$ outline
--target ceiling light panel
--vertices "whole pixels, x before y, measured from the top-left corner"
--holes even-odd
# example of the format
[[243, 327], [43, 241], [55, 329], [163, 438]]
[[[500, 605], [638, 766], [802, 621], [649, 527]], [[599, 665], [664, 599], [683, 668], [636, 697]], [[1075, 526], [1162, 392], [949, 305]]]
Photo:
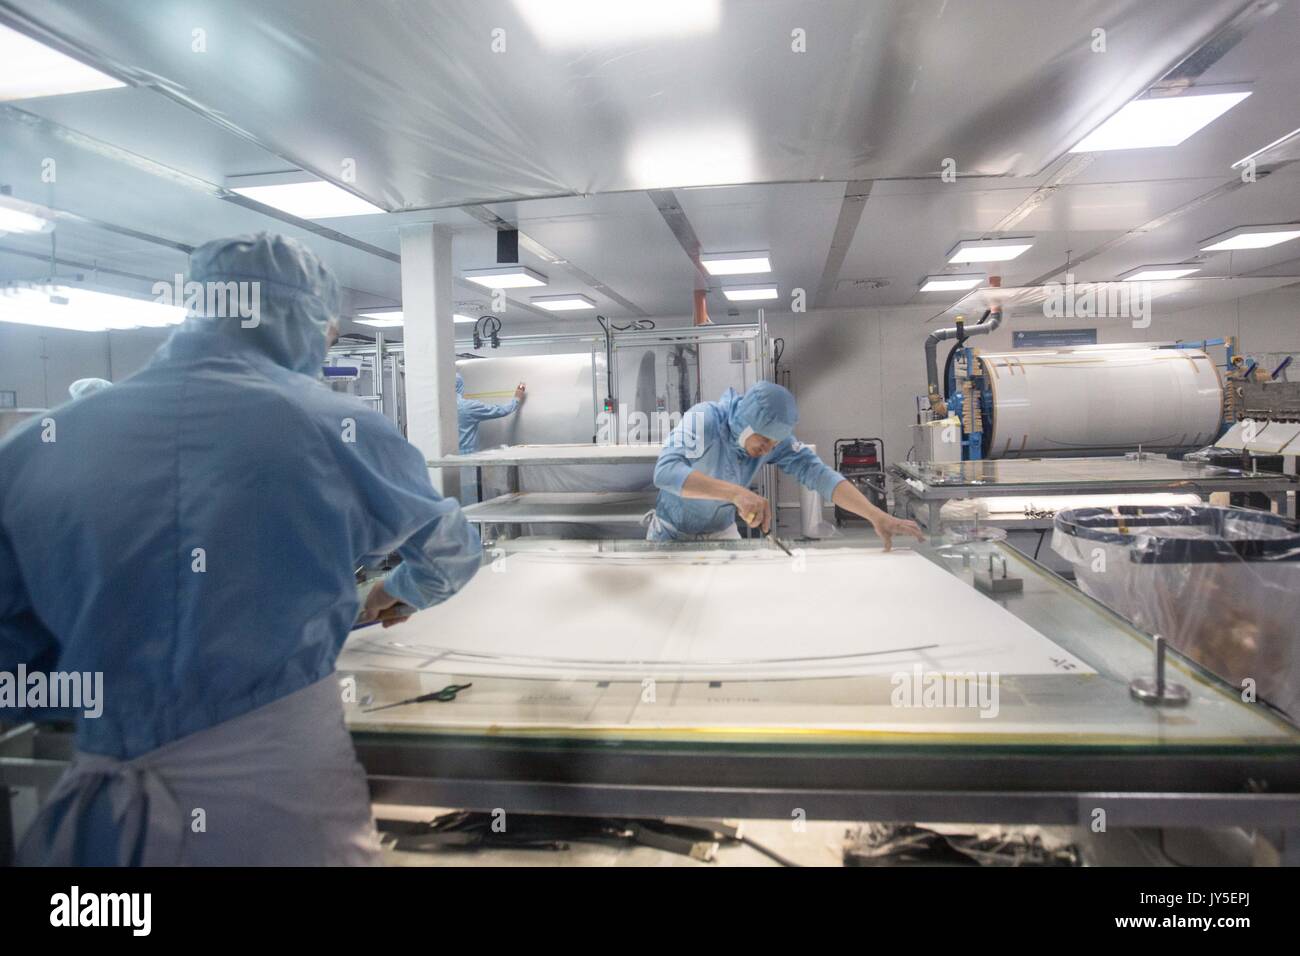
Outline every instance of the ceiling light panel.
[[1267, 248], [1300, 237], [1300, 223], [1285, 223], [1279, 224], [1245, 226], [1237, 227], [1202, 241], [1199, 248], [1203, 251], [1229, 251]]
[[125, 84], [8, 27], [0, 25], [0, 102], [56, 95], [61, 95], [124, 87]]
[[565, 295], [541, 296], [531, 297], [530, 302], [535, 306], [550, 311], [568, 311], [593, 309], [597, 306], [594, 300], [582, 294], [563, 294]]
[[747, 301], [760, 301], [777, 299], [779, 293], [776, 285], [767, 284], [755, 285], [724, 287], [722, 291], [725, 297], [730, 301], [742, 302]]
[[1249, 96], [1249, 91], [1218, 93], [1185, 93], [1173, 96], [1146, 97], [1131, 101], [1071, 149], [1070, 153], [1176, 146]]
[[718, 276], [767, 273], [772, 271], [770, 253], [766, 251], [755, 251], [753, 252], [721, 253], [702, 254], [700, 258], [701, 264], [710, 275]]
[[986, 279], [983, 274], [954, 274], [950, 275], [935, 275], [927, 276], [923, 281], [920, 288], [920, 292], [938, 292], [961, 291], [972, 289], [981, 284]]
[[462, 276], [467, 280], [487, 288], [515, 288], [545, 286], [548, 282], [546, 276], [530, 268], [519, 265], [509, 265], [492, 268], [465, 270]]
[[980, 240], [965, 240], [957, 243], [948, 253], [948, 262], [952, 264], [960, 264], [976, 262], [999, 262], [1012, 260], [1031, 248], [1034, 241], [1032, 237], [1017, 237]]

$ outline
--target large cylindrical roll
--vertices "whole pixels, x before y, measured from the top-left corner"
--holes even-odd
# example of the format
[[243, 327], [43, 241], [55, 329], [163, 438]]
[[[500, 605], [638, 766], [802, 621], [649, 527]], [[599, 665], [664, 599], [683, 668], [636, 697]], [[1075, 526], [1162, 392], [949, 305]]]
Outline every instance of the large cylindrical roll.
[[992, 390], [992, 412], [985, 458], [1065, 456], [1127, 452], [1137, 449], [1164, 452], [1206, 446], [1218, 437], [1222, 419], [1222, 382], [1213, 361], [1202, 350], [1162, 348], [1117, 348], [1101, 347], [980, 354], [979, 359]]

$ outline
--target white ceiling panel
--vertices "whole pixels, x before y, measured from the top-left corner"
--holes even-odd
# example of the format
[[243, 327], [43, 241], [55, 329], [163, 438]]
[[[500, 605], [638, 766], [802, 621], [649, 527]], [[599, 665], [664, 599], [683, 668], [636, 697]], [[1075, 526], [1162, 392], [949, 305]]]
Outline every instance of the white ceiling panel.
[[[1231, 161], [1300, 125], [1300, 3], [1290, 0], [1196, 78], [1195, 83], [1249, 83], [1254, 95], [1177, 148], [1099, 153], [1078, 161], [1062, 152], [1112, 111], [1194, 50], [1204, 36], [1248, 5], [1245, 0], [990, 0], [732, 1], [699, 0], [680, 23], [636, 5], [657, 27], [695, 30], [631, 40], [599, 39], [594, 20], [578, 46], [521, 15], [527, 0], [356, 3], [349, 0], [101, 0], [0, 0], [0, 18], [112, 68], [138, 85], [132, 88], [0, 104], [0, 181], [16, 196], [82, 216], [57, 228], [61, 260], [168, 279], [186, 260], [181, 248], [221, 236], [268, 229], [303, 239], [335, 270], [354, 304], [400, 304], [400, 225], [436, 221], [453, 230], [455, 271], [495, 264], [495, 229], [483, 222], [486, 213], [523, 230], [523, 260], [551, 279], [537, 294], [582, 293], [612, 319], [687, 313], [699, 274], [644, 187], [675, 187], [674, 196], [705, 252], [770, 249], [779, 288], [815, 293], [830, 262], [831, 295], [815, 307], [932, 305], [937, 313], [957, 298], [916, 292], [923, 275], [984, 269], [946, 266], [945, 254], [956, 241], [1000, 231], [1036, 237], [1031, 251], [993, 269], [1007, 285], [1024, 284], [1076, 259], [1079, 279], [1109, 279], [1133, 267], [1194, 257], [1198, 240], [1239, 224], [1300, 219], [1300, 162], [1199, 206], [1134, 239], [1113, 243], [1232, 181]], [[323, 221], [337, 237], [220, 198], [227, 176], [303, 167], [337, 180], [344, 160], [355, 160], [357, 191], [399, 213]], [[1267, 276], [1274, 286], [1300, 273], [1299, 243], [1206, 260], [1206, 274]], [[49, 237], [0, 236], [0, 281], [41, 273]], [[834, 243], [847, 180], [870, 180], [869, 194], [840, 268]], [[526, 290], [511, 293], [507, 324], [590, 323], [591, 312], [555, 317], [528, 308]], [[1212, 300], [1253, 285], [1192, 283], [1173, 301]], [[455, 301], [485, 312], [489, 293], [458, 281]], [[738, 278], [711, 280], [710, 312], [725, 320], [729, 305], [716, 290]], [[962, 179], [943, 183], [936, 173], [949, 156]], [[1097, 26], [1108, 30], [1104, 55], [1088, 48]], [[789, 49], [795, 29], [806, 31], [807, 53]], [[56, 182], [41, 179], [46, 158], [57, 161]], [[490, 49], [497, 28], [505, 29], [505, 51]], [[194, 30], [203, 30], [206, 52], [193, 51]]]
[[[598, 278], [619, 296], [635, 305], [644, 314], [651, 315], [690, 310], [696, 269], [649, 197], [639, 192], [492, 205], [491, 210], [508, 221], [516, 222], [522, 232], [587, 274]], [[562, 265], [543, 269], [554, 279], [556, 292], [584, 292], [597, 300], [603, 313], [612, 318], [633, 315], [626, 308], [578, 280]], [[574, 313], [575, 321], [588, 313]]]
[[[959, 239], [979, 237], [1031, 195], [1033, 188], [956, 188], [956, 184], [925, 184], [920, 191], [881, 190], [870, 194], [839, 275], [839, 283], [825, 307], [866, 306], [894, 306], [912, 302], [924, 275], [948, 271], [965, 273], [981, 271], [981, 267], [947, 267], [946, 253]], [[1004, 276], [1028, 270], [1019, 259], [1003, 265]], [[871, 289], [853, 284], [880, 277], [889, 282], [885, 288]], [[932, 301], [928, 293], [917, 302]], [[1032, 250], [1020, 258], [1025, 259], [1039, 250]]]
[[1300, 126], [1300, 58], [1297, 54], [1297, 40], [1300, 36], [1300, 4], [1286, 2], [1195, 80], [1196, 87], [1245, 84], [1251, 96], [1178, 146], [1093, 153], [1093, 163], [1077, 177], [1076, 182], [1111, 182], [1208, 177], [1224, 180], [1236, 175], [1231, 164]]
[[[439, 3], [358, 3], [353, 0], [100, 0], [5, 0], [6, 17], [29, 33], [58, 42], [115, 76], [163, 92], [305, 169], [335, 180], [346, 160], [355, 161], [357, 191], [383, 208], [400, 209], [513, 198], [725, 183], [891, 178], [936, 173], [948, 157], [966, 174], [1034, 174], [1166, 71], [1246, 5], [1242, 0], [1087, 0], [950, 2], [946, 0], [696, 0], [686, 8], [638, 4], [639, 31], [607, 29], [628, 18], [626, 4], [599, 4], [555, 35], [558, 5], [541, 0], [445, 0]], [[1093, 30], [1106, 30], [1106, 54], [1092, 52]]]
[[1300, 256], [1300, 239], [1265, 249], [1234, 252], [1201, 253], [1200, 241], [1240, 225], [1300, 221], [1300, 164], [1293, 164], [1251, 184], [1245, 185], [1194, 208], [1152, 231], [1136, 237], [1113, 249], [1103, 252], [1078, 270], [1079, 276], [1097, 279], [1110, 278], [1138, 265], [1200, 261], [1208, 275], [1246, 275], [1283, 264]]

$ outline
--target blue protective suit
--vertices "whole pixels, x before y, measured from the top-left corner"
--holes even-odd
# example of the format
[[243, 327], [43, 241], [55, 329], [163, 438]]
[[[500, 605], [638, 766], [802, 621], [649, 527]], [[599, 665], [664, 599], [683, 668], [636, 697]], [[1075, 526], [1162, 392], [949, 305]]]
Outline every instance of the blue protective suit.
[[339, 286], [314, 255], [293, 240], [263, 234], [205, 244], [191, 258], [191, 280], [259, 282], [260, 322], [246, 329], [241, 319], [190, 315], [142, 370], [111, 388], [68, 403], [19, 427], [0, 444], [0, 672], [16, 668], [103, 673], [103, 716], [78, 720], [77, 747], [83, 752], [127, 760], [269, 704], [328, 677], [359, 610], [353, 571], [363, 556], [397, 550], [404, 560], [386, 584], [391, 594], [418, 609], [441, 602], [465, 585], [479, 568], [482, 546], [453, 499], [442, 499], [431, 486], [423, 456], [380, 413], [318, 384], [328, 322], [339, 314]]
[[[716, 534], [736, 525], [736, 509], [730, 502], [683, 498], [680, 493], [687, 476], [694, 470], [747, 488], [762, 465], [773, 464], [829, 501], [843, 477], [823, 463], [815, 452], [795, 440], [792, 429], [798, 418], [797, 406], [791, 392], [774, 383], [758, 382], [742, 396], [729, 388], [718, 402], [703, 402], [692, 407], [670, 434], [655, 466], [654, 481], [659, 490], [654, 520], [647, 538], [655, 541]], [[779, 443], [767, 455], [752, 458], [742, 447], [739, 440], [746, 427]]]
[[457, 373], [456, 384], [459, 443], [458, 447], [461, 454], [468, 454], [478, 450], [478, 430], [480, 422], [507, 416], [516, 411], [520, 405], [518, 399], [513, 398], [507, 403], [498, 405], [464, 398], [464, 381], [461, 375]]

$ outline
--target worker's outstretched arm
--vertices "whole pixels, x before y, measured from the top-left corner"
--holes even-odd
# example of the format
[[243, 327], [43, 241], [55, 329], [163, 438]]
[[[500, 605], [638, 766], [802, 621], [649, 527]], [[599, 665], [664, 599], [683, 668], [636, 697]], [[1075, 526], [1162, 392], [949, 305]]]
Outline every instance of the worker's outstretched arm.
[[516, 388], [513, 398], [508, 402], [500, 405], [469, 399], [459, 399], [458, 404], [458, 417], [474, 421], [483, 421], [507, 416], [517, 411], [526, 395], [526, 385], [521, 382]]
[[812, 449], [792, 439], [786, 439], [772, 454], [770, 461], [804, 485], [819, 492], [822, 496], [842, 508], [859, 515], [870, 522], [887, 550], [892, 549], [892, 540], [895, 534], [910, 534], [923, 541], [924, 536], [919, 527], [913, 522], [891, 516], [871, 503], [854, 484], [826, 465]]
[[512, 398], [509, 402], [502, 404], [485, 403], [480, 401], [465, 399], [458, 403], [458, 415], [476, 421], [482, 421], [505, 417], [515, 412], [518, 408], [520, 403], [517, 399]]
[[437, 502], [435, 515], [396, 549], [403, 561], [386, 579], [383, 586], [388, 593], [405, 604], [420, 610], [441, 603], [458, 591], [475, 575], [481, 563], [481, 540], [468, 523], [455, 499], [442, 499]]
[[471, 580], [481, 564], [481, 541], [465, 519], [456, 500], [440, 496], [431, 485], [424, 456], [401, 436], [390, 422], [378, 413], [366, 412], [356, 416], [355, 443], [337, 443], [346, 475], [356, 492], [358, 556], [396, 551], [403, 560], [381, 586], [374, 587], [361, 618], [372, 619], [378, 615], [372, 612], [401, 605], [421, 610], [446, 600]]
[[812, 449], [793, 438], [786, 438], [770, 454], [768, 460], [803, 485], [819, 493], [825, 500], [831, 500], [838, 486], [846, 481], [843, 476], [826, 465]]
[[836, 487], [832, 500], [835, 505], [859, 515], [869, 521], [882, 541], [886, 551], [891, 550], [893, 537], [898, 534], [910, 535], [924, 542], [924, 534], [915, 522], [890, 515], [871, 503], [852, 482], [843, 479]]

